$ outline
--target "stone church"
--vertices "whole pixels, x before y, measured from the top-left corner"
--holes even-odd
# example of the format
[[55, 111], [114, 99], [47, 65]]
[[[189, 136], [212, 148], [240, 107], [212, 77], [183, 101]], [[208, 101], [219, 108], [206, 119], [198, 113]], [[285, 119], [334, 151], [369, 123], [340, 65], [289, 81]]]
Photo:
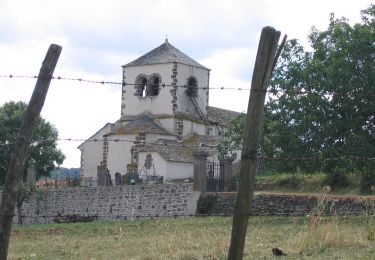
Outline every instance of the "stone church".
[[107, 123], [86, 141], [79, 146], [81, 153], [81, 174], [84, 180], [96, 182], [97, 176], [97, 166], [106, 167], [113, 180], [115, 175], [123, 175], [132, 171], [142, 175], [142, 179], [146, 176], [161, 176], [164, 181], [188, 179], [193, 177], [193, 152], [197, 150], [203, 150], [207, 151], [211, 160], [217, 160], [217, 145], [221, 135], [231, 120], [240, 113], [209, 106], [209, 83], [210, 69], [200, 64], [173, 46], [166, 39], [163, 44], [135, 60], [122, 66], [122, 75], [123, 81], [121, 101], [121, 118], [114, 123]]

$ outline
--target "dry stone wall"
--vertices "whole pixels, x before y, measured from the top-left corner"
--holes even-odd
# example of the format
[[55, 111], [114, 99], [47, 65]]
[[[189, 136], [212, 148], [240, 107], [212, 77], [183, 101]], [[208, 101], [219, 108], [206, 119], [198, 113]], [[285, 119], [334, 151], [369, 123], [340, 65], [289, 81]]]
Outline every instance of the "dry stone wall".
[[[317, 203], [318, 199], [318, 196], [298, 195], [266, 194], [255, 194], [254, 196], [252, 210], [251, 214], [257, 216], [277, 215], [280, 216], [302, 216], [310, 214]], [[330, 197], [327, 201], [327, 205], [325, 208], [325, 214], [346, 215], [358, 215], [363, 214], [370, 205], [374, 205], [375, 202], [370, 203], [369, 199], [360, 198]], [[209, 209], [208, 214], [215, 214], [229, 215], [233, 214], [236, 195], [236, 193], [217, 193], [212, 195], [214, 198], [212, 204]]]
[[[23, 220], [25, 224], [53, 223], [55, 219], [73, 215], [101, 220], [133, 219], [182, 216], [195, 214], [196, 206], [200, 193], [192, 190], [192, 184], [153, 184], [155, 185], [135, 186], [115, 186], [93, 187], [81, 187], [71, 188], [42, 190], [42, 194], [32, 197], [29, 201], [24, 203], [22, 210], [24, 216]], [[17, 217], [15, 217], [13, 222], [17, 223]]]
[[[158, 184], [139, 186], [118, 186], [78, 187], [42, 190], [40, 194], [33, 197], [23, 205], [23, 220], [25, 224], [52, 223], [56, 220], [71, 216], [82, 218], [104, 220], [129, 220], [151, 218], [183, 216], [190, 216], [196, 214], [197, 200], [203, 201], [209, 196], [214, 199], [206, 200], [210, 203], [207, 213], [217, 215], [229, 215], [233, 214], [236, 193], [227, 192], [219, 193], [207, 193], [200, 197], [200, 192], [194, 191], [192, 183], [175, 183], [173, 184]], [[255, 194], [253, 202], [252, 215], [261, 216], [271, 215], [288, 216], [301, 216], [310, 214], [317, 202], [317, 196], [269, 194]], [[363, 214], [367, 207], [375, 203], [361, 198], [353, 198], [331, 197], [328, 204], [326, 213], [342, 215], [354, 215]], [[16, 215], [13, 223], [18, 223]]]

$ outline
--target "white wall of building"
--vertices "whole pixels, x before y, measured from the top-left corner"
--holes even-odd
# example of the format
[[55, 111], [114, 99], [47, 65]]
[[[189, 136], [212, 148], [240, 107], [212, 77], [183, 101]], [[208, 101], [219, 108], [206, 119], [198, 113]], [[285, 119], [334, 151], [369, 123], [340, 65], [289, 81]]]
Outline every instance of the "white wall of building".
[[80, 145], [79, 148], [81, 152], [81, 173], [84, 178], [92, 178], [97, 179], [97, 168], [101, 163], [103, 159], [103, 135], [109, 133], [111, 129], [111, 124], [108, 124], [89, 139], [92, 140], [96, 139], [99, 141], [87, 141]]
[[176, 179], [182, 179], [193, 178], [193, 175], [194, 167], [193, 163], [177, 162], [167, 161], [166, 168], [166, 174], [165, 181]]
[[165, 159], [160, 156], [157, 152], [140, 152], [139, 155], [139, 170], [141, 170], [144, 166], [145, 161], [147, 154], [151, 154], [151, 155], [153, 159], [153, 167], [152, 165], [151, 169], [147, 170], [147, 174], [151, 175], [153, 174], [161, 176], [163, 176], [165, 180], [166, 176], [167, 175], [165, 175], [167, 167], [166, 164], [167, 163]]
[[184, 127], [183, 128], [183, 136], [187, 136], [193, 133], [195, 133], [199, 135], [206, 135], [206, 130], [207, 126], [204, 124], [203, 124], [188, 120], [183, 120]]
[[167, 135], [153, 134], [147, 134], [145, 140], [147, 145], [147, 143], [150, 143], [155, 142], [159, 140], [160, 139], [172, 140], [176, 140], [176, 137], [171, 135]]
[[194, 171], [193, 163], [167, 161], [163, 158], [156, 152], [140, 152], [139, 155], [139, 169], [140, 171], [144, 166], [147, 154], [151, 154], [153, 161], [153, 165], [150, 170], [145, 169], [149, 175], [155, 174], [164, 177], [164, 181], [168, 181], [178, 179], [184, 179], [193, 178], [193, 169]]
[[[177, 85], [187, 85], [189, 77], [193, 76], [197, 79], [198, 89], [198, 94], [196, 98], [195, 98], [200, 108], [205, 115], [207, 115], [206, 107], [208, 106], [208, 98], [209, 76], [209, 70], [189, 65], [182, 64], [178, 64], [177, 69], [178, 73], [177, 76], [178, 81]], [[195, 113], [195, 109], [191, 102], [191, 101], [185, 92], [187, 88], [177, 88], [178, 104], [178, 111], [184, 113]], [[203, 87], [208, 89], [202, 89]]]
[[108, 152], [107, 167], [113, 179], [116, 172], [118, 172], [122, 175], [126, 173], [127, 169], [127, 165], [131, 163], [131, 151], [130, 153], [131, 148], [134, 144], [129, 141], [135, 141], [136, 134], [129, 134], [125, 135], [112, 135], [107, 138], [113, 140], [117, 139], [122, 140], [130, 140], [128, 141], [121, 141], [117, 142], [111, 141], [108, 142]]
[[[137, 115], [142, 113], [161, 114], [172, 114], [172, 105], [171, 101], [172, 99], [170, 91], [171, 87], [170, 86], [160, 87], [159, 94], [156, 96], [145, 96], [147, 97], [134, 96], [135, 90], [134, 85], [126, 85], [125, 88], [126, 92], [123, 96], [122, 105], [123, 105], [121, 114], [127, 116]], [[164, 84], [169, 85], [171, 84], [171, 80], [172, 70], [173, 64], [158, 64], [152, 65], [134, 66], [126, 67], [124, 68], [125, 82], [131, 84], [135, 84], [136, 80], [139, 75], [143, 74], [150, 76], [155, 73], [159, 74], [161, 78], [159, 83], [160, 85]]]
[[[123, 134], [119, 135], [112, 135], [107, 138], [113, 140], [117, 139], [122, 140], [127, 140], [131, 142], [124, 142], [118, 141], [120, 142], [108, 141], [108, 153], [107, 166], [113, 179], [115, 173], [118, 172], [122, 175], [127, 173], [127, 165], [131, 163], [131, 149], [134, 144], [133, 142], [136, 140], [136, 134]], [[177, 139], [173, 136], [168, 135], [150, 134], [146, 134], [145, 140], [146, 144], [151, 142], [155, 142], [160, 139], [165, 139], [173, 140]], [[140, 158], [140, 153], [138, 158], [139, 165], [139, 169], [143, 166], [146, 154], [144, 158]], [[159, 169], [165, 169], [165, 166], [159, 165], [158, 166]]]
[[165, 129], [170, 132], [173, 133], [174, 133], [175, 129], [175, 119], [174, 117], [170, 117], [168, 118], [164, 118], [156, 119], [155, 121]]

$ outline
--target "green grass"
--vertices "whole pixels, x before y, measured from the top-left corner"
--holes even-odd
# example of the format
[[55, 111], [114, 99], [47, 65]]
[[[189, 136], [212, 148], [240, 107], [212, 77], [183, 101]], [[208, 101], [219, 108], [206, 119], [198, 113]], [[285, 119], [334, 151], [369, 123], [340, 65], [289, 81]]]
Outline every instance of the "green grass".
[[[321, 193], [324, 185], [324, 180], [326, 175], [322, 173], [308, 174], [301, 174], [281, 173], [276, 174], [258, 175], [256, 178], [257, 182], [257, 186], [259, 191], [266, 191], [284, 193]], [[356, 175], [347, 175], [348, 185], [345, 187], [337, 187], [332, 190], [332, 195], [369, 195], [360, 193], [360, 176]]]
[[[139, 221], [100, 222], [65, 224], [15, 226], [11, 238], [9, 259], [226, 259], [231, 233], [231, 218], [217, 217], [208, 217], [204, 218], [186, 218]], [[309, 225], [307, 218], [264, 217], [260, 218], [252, 217], [249, 222], [245, 248], [245, 259], [273, 259], [272, 248], [276, 247], [281, 249], [289, 255], [282, 259], [374, 259], [375, 251], [375, 245], [373, 241], [369, 241], [366, 236], [368, 227], [363, 218], [340, 219], [334, 218], [325, 220], [314, 226]]]

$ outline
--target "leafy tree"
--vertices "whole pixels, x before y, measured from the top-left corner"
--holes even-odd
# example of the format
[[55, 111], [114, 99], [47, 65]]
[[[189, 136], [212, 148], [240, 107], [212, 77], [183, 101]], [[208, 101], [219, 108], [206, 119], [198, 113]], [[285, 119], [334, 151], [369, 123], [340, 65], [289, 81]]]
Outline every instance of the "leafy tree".
[[231, 120], [230, 125], [223, 135], [222, 140], [221, 138], [218, 151], [218, 155], [220, 159], [221, 158], [229, 157], [235, 152], [242, 149], [242, 145], [244, 133], [246, 114], [242, 113], [240, 115], [236, 117]]
[[[28, 156], [25, 163], [25, 174], [27, 166], [33, 163], [36, 169], [38, 176], [49, 176], [50, 171], [54, 169], [56, 165], [61, 165], [65, 157], [61, 150], [57, 148], [58, 131], [54, 126], [42, 118], [39, 118], [34, 130], [32, 138], [35, 141], [30, 144]], [[27, 105], [25, 102], [12, 102], [5, 103], [0, 109], [0, 185], [5, 182], [6, 173], [11, 154], [14, 147], [15, 143]]]
[[[361, 12], [362, 22], [351, 26], [345, 18], [336, 19], [332, 13], [328, 29], [324, 31], [319, 31], [314, 27], [309, 36], [312, 52], [305, 51], [296, 40], [289, 41], [275, 70], [271, 85], [270, 101], [267, 106], [272, 121], [276, 122], [273, 128], [275, 135], [271, 138], [273, 143], [280, 148], [284, 156], [296, 157], [305, 156], [338, 157], [346, 155], [355, 156], [375, 156], [375, 37], [375, 5]], [[336, 167], [336, 163], [327, 163], [324, 168], [330, 172]]]
[[17, 191], [17, 195], [16, 206], [17, 210], [18, 224], [23, 225], [23, 220], [22, 209], [23, 203], [27, 201], [34, 195], [36, 195], [37, 199], [43, 195], [41, 192], [41, 190], [39, 190], [33, 185], [28, 185], [24, 183], [22, 183], [19, 187]]
[[[270, 157], [289, 157], [293, 158], [306, 157], [335, 158], [344, 156], [375, 157], [375, 6], [371, 5], [368, 9], [361, 11], [362, 19], [361, 23], [350, 25], [347, 19], [343, 18], [338, 19], [332, 14], [330, 18], [328, 29], [320, 31], [313, 27], [309, 35], [309, 40], [311, 44], [311, 51], [307, 51], [294, 39], [288, 41], [279, 59], [271, 80], [269, 94], [265, 112], [264, 132], [261, 147], [262, 153]], [[296, 160], [289, 164], [281, 163], [277, 165], [279, 169], [292, 170], [301, 169], [305, 171], [318, 171], [323, 170], [329, 173], [338, 173], [348, 171], [354, 172], [366, 168], [366, 171], [375, 168], [364, 161], [347, 159], [339, 162], [334, 160], [323, 163], [319, 160], [313, 161]], [[230, 150], [230, 144], [237, 143], [238, 133], [228, 132], [228, 136], [224, 135], [223, 145]]]

